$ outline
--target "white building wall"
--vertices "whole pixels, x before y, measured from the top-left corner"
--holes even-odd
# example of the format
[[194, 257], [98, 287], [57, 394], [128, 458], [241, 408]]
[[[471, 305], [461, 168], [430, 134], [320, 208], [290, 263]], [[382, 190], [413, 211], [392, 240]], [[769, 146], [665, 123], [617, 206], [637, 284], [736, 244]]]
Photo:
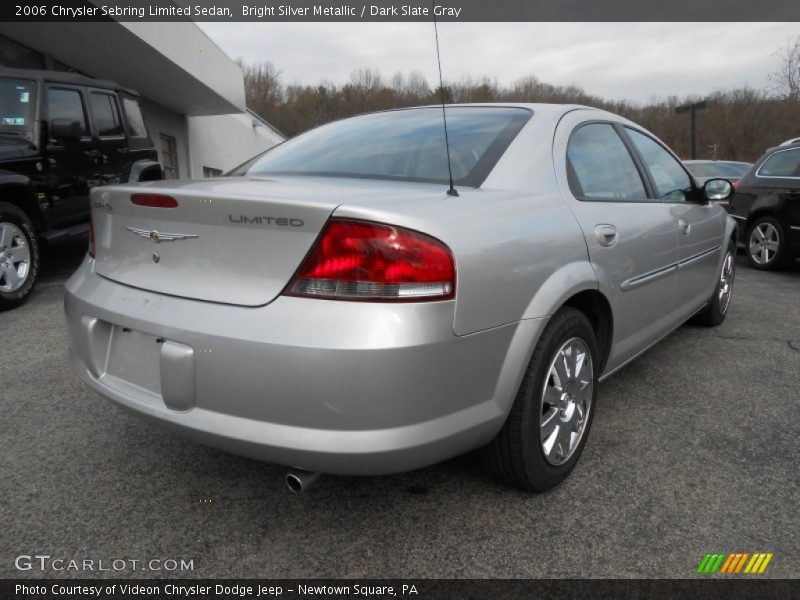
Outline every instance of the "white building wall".
[[189, 136], [191, 147], [192, 177], [202, 177], [204, 167], [220, 170], [224, 173], [262, 152], [283, 141], [283, 137], [261, 121], [248, 113], [226, 115], [191, 117], [187, 117]]
[[178, 178], [192, 178], [190, 156], [190, 143], [187, 134], [187, 121], [186, 117], [146, 98], [140, 98], [140, 102], [146, 127], [150, 138], [159, 155], [159, 162], [163, 164], [161, 153], [161, 133], [174, 138], [176, 145], [176, 150], [178, 161]]

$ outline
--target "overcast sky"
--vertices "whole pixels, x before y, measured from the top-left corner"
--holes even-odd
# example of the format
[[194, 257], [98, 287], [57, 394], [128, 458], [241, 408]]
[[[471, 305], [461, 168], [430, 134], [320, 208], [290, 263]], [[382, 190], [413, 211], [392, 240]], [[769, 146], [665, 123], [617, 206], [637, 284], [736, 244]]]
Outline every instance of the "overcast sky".
[[[439, 23], [444, 80], [487, 75], [505, 84], [527, 75], [534, 75], [544, 82], [560, 85], [576, 84], [589, 93], [609, 99], [625, 99], [638, 102], [671, 95], [704, 94], [716, 89], [747, 85], [759, 88], [767, 84], [767, 75], [777, 69], [778, 60], [774, 53], [800, 30], [794, 23]], [[387, 78], [397, 71], [408, 73], [414, 69], [422, 72], [433, 86], [437, 78], [433, 23], [206, 23], [198, 23], [231, 58], [243, 57], [246, 61], [269, 60], [280, 70], [283, 83], [315, 84], [324, 79], [337, 83], [347, 82], [352, 71], [362, 67], [376, 68]]]

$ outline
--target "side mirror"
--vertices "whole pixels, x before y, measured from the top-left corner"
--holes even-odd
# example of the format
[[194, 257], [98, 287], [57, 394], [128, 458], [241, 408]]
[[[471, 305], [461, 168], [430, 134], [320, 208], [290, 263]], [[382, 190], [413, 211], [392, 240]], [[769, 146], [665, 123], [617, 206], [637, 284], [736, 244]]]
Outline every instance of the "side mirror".
[[57, 118], [52, 120], [50, 124], [50, 136], [58, 140], [73, 142], [81, 140], [82, 134], [82, 128], [79, 122], [61, 118]]
[[716, 178], [707, 180], [703, 187], [704, 198], [709, 201], [724, 201], [729, 199], [733, 192], [733, 186], [727, 179]]

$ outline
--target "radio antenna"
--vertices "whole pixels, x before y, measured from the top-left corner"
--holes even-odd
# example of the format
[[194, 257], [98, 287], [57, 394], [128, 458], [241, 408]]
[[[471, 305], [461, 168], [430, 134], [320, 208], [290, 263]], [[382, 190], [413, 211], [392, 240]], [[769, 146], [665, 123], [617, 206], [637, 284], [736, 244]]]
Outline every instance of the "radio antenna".
[[449, 183], [448, 195], [458, 197], [459, 194], [454, 185], [450, 152], [445, 103], [445, 94], [443, 82], [439, 43], [438, 32], [438, 26], [434, 6], [435, 0], [432, 0], [433, 14], [433, 20], [435, 32], [436, 49], [438, 69], [440, 85], [440, 96], [442, 111], [444, 130], [446, 149]]

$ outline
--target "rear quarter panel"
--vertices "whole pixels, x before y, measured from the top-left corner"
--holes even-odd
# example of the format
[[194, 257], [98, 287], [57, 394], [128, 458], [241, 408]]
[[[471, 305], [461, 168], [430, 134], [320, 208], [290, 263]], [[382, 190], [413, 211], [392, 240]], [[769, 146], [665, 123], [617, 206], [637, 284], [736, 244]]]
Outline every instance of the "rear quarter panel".
[[453, 328], [456, 335], [466, 335], [525, 319], [550, 316], [571, 295], [584, 289], [597, 288], [596, 279], [589, 263], [585, 240], [578, 224], [556, 185], [551, 152], [556, 115], [536, 113], [513, 142], [481, 188], [461, 188], [459, 197], [448, 196], [444, 185], [438, 196], [417, 201], [375, 201], [363, 205], [345, 204], [336, 209], [335, 216], [367, 219], [391, 223], [424, 232], [443, 241], [453, 252], [457, 268], [456, 309]]

